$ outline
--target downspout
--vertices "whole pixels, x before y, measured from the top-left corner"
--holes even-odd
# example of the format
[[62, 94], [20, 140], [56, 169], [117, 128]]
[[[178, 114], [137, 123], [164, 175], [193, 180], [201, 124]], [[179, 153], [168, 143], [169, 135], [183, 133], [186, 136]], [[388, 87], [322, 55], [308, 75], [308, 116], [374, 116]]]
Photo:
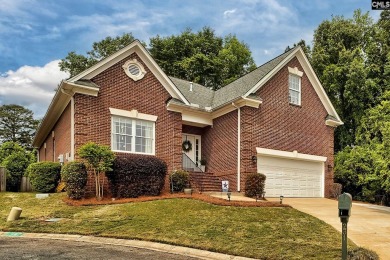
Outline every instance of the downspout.
[[75, 157], [75, 150], [74, 152], [75, 144], [75, 128], [74, 123], [75, 125], [74, 108], [74, 98], [72, 95], [71, 100], [71, 148], [69, 161], [73, 161]]
[[241, 122], [241, 118], [240, 107], [237, 107], [232, 101], [232, 105], [236, 108], [237, 108], [238, 119], [237, 120], [237, 191], [240, 192], [240, 188], [241, 172], [241, 157], [240, 153], [241, 147], [241, 126], [240, 128]]

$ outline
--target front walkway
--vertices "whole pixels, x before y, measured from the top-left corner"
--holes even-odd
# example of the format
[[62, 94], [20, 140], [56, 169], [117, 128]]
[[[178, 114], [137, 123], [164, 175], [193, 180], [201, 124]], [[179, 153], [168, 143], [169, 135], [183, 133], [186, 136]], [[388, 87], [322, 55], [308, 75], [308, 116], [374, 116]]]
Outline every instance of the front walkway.
[[[377, 252], [381, 259], [390, 259], [390, 208], [388, 207], [357, 203], [353, 203], [351, 211], [351, 216], [348, 225], [348, 237], [358, 245], [372, 250]], [[321, 198], [284, 198], [282, 202], [288, 204], [298, 210], [318, 218], [329, 224], [339, 231], [341, 232], [341, 223], [338, 214], [338, 204], [336, 200]], [[279, 201], [279, 198], [268, 198], [269, 201]]]

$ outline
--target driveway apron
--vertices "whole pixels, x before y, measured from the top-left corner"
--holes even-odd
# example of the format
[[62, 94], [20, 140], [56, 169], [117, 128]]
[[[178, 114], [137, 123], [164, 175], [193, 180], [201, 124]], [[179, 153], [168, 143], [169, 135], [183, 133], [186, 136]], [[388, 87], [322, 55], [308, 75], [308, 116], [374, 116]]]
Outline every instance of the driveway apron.
[[[351, 216], [348, 223], [348, 237], [358, 245], [372, 250], [378, 253], [381, 259], [390, 259], [390, 208], [388, 207], [353, 202], [351, 212]], [[341, 223], [338, 214], [338, 205], [337, 200], [334, 200], [322, 198], [284, 198], [282, 202], [288, 204], [298, 210], [318, 218], [329, 224], [339, 231], [341, 232]], [[270, 198], [269, 201], [278, 201], [280, 198]]]

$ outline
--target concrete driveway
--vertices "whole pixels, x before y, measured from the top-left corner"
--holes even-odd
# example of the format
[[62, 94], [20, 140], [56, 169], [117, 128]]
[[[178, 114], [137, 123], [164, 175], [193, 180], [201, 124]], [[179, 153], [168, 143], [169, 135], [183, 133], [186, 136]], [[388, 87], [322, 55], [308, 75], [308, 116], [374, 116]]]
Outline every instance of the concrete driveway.
[[[348, 224], [348, 237], [358, 245], [372, 250], [378, 253], [381, 259], [390, 259], [390, 208], [368, 204], [357, 203], [353, 202], [351, 213], [351, 217]], [[326, 222], [341, 232], [341, 223], [338, 214], [338, 208], [337, 201], [335, 200], [320, 198], [284, 198], [282, 202], [288, 204], [296, 209], [316, 217]], [[269, 201], [279, 201], [279, 198], [270, 198]]]

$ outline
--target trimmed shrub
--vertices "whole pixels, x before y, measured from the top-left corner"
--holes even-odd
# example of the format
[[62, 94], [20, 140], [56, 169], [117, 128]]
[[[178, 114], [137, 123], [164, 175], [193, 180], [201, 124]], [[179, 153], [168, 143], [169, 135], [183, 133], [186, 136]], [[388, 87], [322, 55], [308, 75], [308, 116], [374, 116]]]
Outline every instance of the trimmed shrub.
[[374, 252], [370, 250], [360, 247], [349, 251], [348, 250], [347, 259], [350, 260], [378, 260], [380, 259], [378, 255]]
[[85, 194], [85, 187], [87, 183], [88, 175], [86, 167], [84, 163], [80, 162], [69, 162], [62, 167], [61, 172], [61, 176], [62, 180], [66, 183], [66, 188], [67, 194], [69, 198], [77, 200], [83, 198]]
[[54, 191], [60, 180], [61, 164], [56, 162], [37, 162], [30, 165], [27, 169], [28, 176], [30, 179], [33, 190], [38, 192], [42, 192], [46, 193]]
[[6, 167], [7, 171], [7, 176], [6, 187], [7, 191], [19, 191], [22, 178], [25, 173], [26, 169], [29, 165], [30, 163], [30, 159], [28, 155], [24, 152], [22, 151], [18, 151], [13, 153], [6, 157], [2, 163], [2, 165]]
[[173, 172], [172, 172], [169, 177], [170, 189], [174, 192], [180, 192], [184, 190], [185, 188], [189, 187], [189, 173], [183, 170], [177, 170]]
[[250, 197], [262, 196], [262, 195], [264, 191], [266, 177], [264, 174], [256, 173], [250, 173], [249, 175], [248, 173], [245, 183], [245, 196]]
[[154, 156], [132, 154], [127, 155], [121, 155], [116, 157], [113, 164], [113, 169], [111, 172], [107, 172], [106, 175], [109, 181], [112, 195], [118, 198], [134, 198], [143, 195], [149, 195], [156, 196], [160, 194], [164, 186], [165, 178], [167, 171], [167, 166], [165, 162]]

